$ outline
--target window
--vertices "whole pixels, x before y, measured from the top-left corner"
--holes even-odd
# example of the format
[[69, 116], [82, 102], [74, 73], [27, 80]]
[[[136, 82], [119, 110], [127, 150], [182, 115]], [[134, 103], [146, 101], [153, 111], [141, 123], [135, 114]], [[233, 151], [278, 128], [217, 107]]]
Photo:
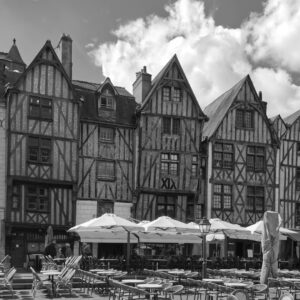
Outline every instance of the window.
[[115, 162], [113, 161], [98, 161], [98, 163], [97, 178], [99, 179], [114, 180], [115, 178]]
[[39, 163], [43, 164], [47, 164], [51, 163], [51, 139], [38, 137], [34, 137], [30, 136], [28, 139], [28, 160], [31, 162]]
[[189, 222], [195, 221], [195, 208], [194, 197], [188, 197], [187, 199], [186, 216], [186, 221]]
[[295, 227], [299, 227], [300, 225], [300, 203], [296, 203], [295, 206]]
[[252, 186], [248, 186], [247, 189], [247, 201], [246, 210], [254, 213], [261, 212], [265, 211], [264, 210], [264, 187]]
[[49, 208], [49, 189], [47, 188], [35, 185], [29, 185], [27, 188], [26, 198], [27, 200], [27, 211], [33, 211], [48, 212]]
[[114, 139], [114, 129], [112, 128], [101, 127], [100, 130], [100, 141], [103, 142], [108, 142], [112, 143]]
[[170, 101], [171, 97], [171, 88], [169, 87], [163, 87], [162, 92], [162, 97], [164, 101]]
[[30, 96], [29, 107], [29, 117], [35, 118], [46, 119], [52, 119], [52, 99], [44, 98], [43, 98], [32, 96], [31, 98]]
[[175, 209], [176, 197], [172, 196], [158, 196], [157, 203], [157, 217], [164, 216], [168, 216], [172, 218], [176, 217], [175, 216]]
[[198, 176], [198, 157], [197, 155], [193, 155], [192, 158], [192, 163], [191, 176], [194, 177]]
[[296, 190], [299, 191], [300, 189], [300, 168], [297, 168], [296, 171]]
[[180, 102], [182, 99], [182, 90], [179, 88], [174, 88], [173, 93], [173, 101]]
[[243, 110], [240, 109], [236, 110], [236, 127], [241, 128], [254, 128], [253, 111], [249, 110]]
[[233, 145], [231, 144], [220, 143], [216, 143], [214, 144], [213, 161], [213, 166], [216, 168], [233, 169]]
[[297, 156], [300, 156], [300, 144], [298, 141], [297, 146]]
[[21, 186], [18, 184], [14, 184], [12, 190], [12, 199], [11, 206], [12, 210], [18, 210], [20, 208], [21, 196]]
[[265, 147], [249, 146], [247, 148], [247, 170], [249, 171], [260, 172], [264, 172], [265, 170]]
[[171, 175], [178, 175], [179, 167], [179, 156], [178, 154], [166, 153], [162, 153], [161, 156], [161, 170], [162, 174]]
[[213, 208], [216, 209], [227, 210], [231, 210], [232, 208], [232, 185], [216, 184], [214, 185], [213, 196]]
[[115, 102], [113, 93], [110, 92], [109, 89], [105, 89], [107, 90], [104, 90], [98, 100], [98, 114], [100, 114], [100, 111], [103, 109], [113, 110], [115, 107]]
[[163, 117], [163, 134], [169, 134], [180, 135], [180, 120], [179, 118]]
[[98, 201], [97, 204], [97, 217], [101, 216], [106, 213], [113, 213], [113, 202], [108, 200], [107, 201], [103, 200], [105, 201]]

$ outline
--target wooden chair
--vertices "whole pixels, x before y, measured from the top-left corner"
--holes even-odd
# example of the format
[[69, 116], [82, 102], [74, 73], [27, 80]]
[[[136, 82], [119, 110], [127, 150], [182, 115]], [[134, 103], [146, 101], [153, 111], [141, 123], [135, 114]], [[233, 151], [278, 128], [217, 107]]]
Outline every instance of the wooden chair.
[[232, 295], [236, 296], [239, 300], [249, 300], [249, 296], [247, 292], [247, 291], [240, 289], [236, 289], [238, 290], [234, 290], [232, 293]]
[[62, 277], [58, 277], [55, 281], [55, 286], [56, 292], [59, 290], [63, 289], [67, 289], [68, 290], [70, 295], [72, 295], [72, 279], [76, 272], [76, 269], [71, 268]]
[[50, 281], [46, 280], [42, 280], [40, 277], [32, 267], [31, 266], [29, 267], [31, 271], [33, 276], [32, 289], [32, 295], [34, 299], [36, 295], [36, 292], [38, 289], [45, 288], [49, 291], [51, 290], [52, 284]]
[[1, 279], [0, 283], [0, 287], [6, 288], [9, 289], [13, 297], [14, 295], [14, 293], [12, 285], [13, 278], [15, 274], [17, 271], [13, 266], [5, 275], [3, 279]]

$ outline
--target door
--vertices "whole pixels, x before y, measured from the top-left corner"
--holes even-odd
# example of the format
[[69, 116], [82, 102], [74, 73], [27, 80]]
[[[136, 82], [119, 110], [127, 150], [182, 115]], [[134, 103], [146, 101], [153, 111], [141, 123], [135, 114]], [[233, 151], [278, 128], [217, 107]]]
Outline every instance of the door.
[[15, 237], [10, 241], [11, 245], [10, 247], [11, 251], [10, 250], [11, 260], [11, 265], [17, 267], [23, 267], [24, 263], [26, 262], [25, 251], [26, 246], [25, 243], [24, 238], [19, 237]]

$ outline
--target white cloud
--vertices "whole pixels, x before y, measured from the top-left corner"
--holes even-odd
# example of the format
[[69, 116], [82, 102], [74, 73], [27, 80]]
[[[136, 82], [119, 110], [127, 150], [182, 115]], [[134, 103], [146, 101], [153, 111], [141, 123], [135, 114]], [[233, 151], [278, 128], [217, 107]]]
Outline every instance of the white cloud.
[[85, 45], [85, 48], [90, 49], [90, 48], [94, 48], [95, 46], [95, 44], [93, 43], [87, 43], [89, 44]]
[[[297, 108], [297, 99], [300, 99], [299, 87], [293, 83], [288, 71], [292, 70], [297, 71], [294, 65], [300, 64], [300, 57], [294, 58], [295, 53], [299, 52], [296, 40], [294, 49], [291, 42], [294, 38], [294, 29], [283, 31], [291, 25], [298, 26], [298, 15], [299, 7], [294, 3], [299, 0], [286, 0], [282, 5], [279, 0], [269, 0], [262, 15], [252, 15], [247, 22], [238, 29], [228, 28], [215, 25], [213, 18], [205, 15], [203, 2], [195, 0], [178, 0], [165, 8], [169, 15], [164, 18], [153, 15], [143, 19], [136, 19], [120, 26], [113, 33], [117, 39], [115, 42], [101, 44], [94, 50], [88, 53], [94, 58], [97, 65], [102, 67], [103, 75], [111, 78], [114, 84], [125, 86], [131, 92], [136, 73], [145, 65], [150, 73], [155, 76], [172, 56], [177, 53], [179, 59], [202, 108], [228, 89], [243, 77], [250, 73], [258, 90], [262, 90], [267, 99], [270, 114], [274, 114], [284, 111], [289, 114]], [[279, 40], [274, 42], [275, 34], [279, 35], [290, 47], [288, 49]], [[273, 27], [276, 33], [271, 33]], [[265, 69], [261, 67], [263, 61]], [[285, 24], [282, 28], [281, 21]], [[267, 60], [269, 65], [264, 64]], [[292, 9], [295, 13], [291, 15]]]
[[249, 44], [248, 49], [249, 53], [256, 62], [263, 63], [267, 63], [271, 66], [273, 65], [285, 68], [290, 71], [299, 72], [300, 68], [300, 41], [299, 37], [300, 27], [300, 4], [299, 0], [269, 0], [266, 4], [264, 13], [259, 15], [252, 15], [252, 16], [246, 26], [249, 33]]

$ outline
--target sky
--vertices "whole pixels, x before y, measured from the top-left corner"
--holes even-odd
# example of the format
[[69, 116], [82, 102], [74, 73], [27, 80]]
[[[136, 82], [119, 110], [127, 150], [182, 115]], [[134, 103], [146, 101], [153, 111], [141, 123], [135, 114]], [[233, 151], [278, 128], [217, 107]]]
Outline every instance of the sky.
[[102, 82], [105, 77], [109, 77], [115, 85], [124, 86], [131, 92], [136, 72], [147, 66], [148, 72], [155, 76], [171, 57], [176, 53], [202, 109], [249, 73], [257, 91], [263, 91], [263, 100], [268, 102], [267, 112], [269, 117], [280, 114], [284, 117], [300, 109], [300, 0], [137, 0], [0, 0], [0, 51], [7, 52], [11, 46], [14, 37], [25, 64], [29, 64], [47, 40], [51, 40], [53, 46], [56, 47], [63, 33], [69, 34], [73, 41], [73, 79], [95, 82]]

